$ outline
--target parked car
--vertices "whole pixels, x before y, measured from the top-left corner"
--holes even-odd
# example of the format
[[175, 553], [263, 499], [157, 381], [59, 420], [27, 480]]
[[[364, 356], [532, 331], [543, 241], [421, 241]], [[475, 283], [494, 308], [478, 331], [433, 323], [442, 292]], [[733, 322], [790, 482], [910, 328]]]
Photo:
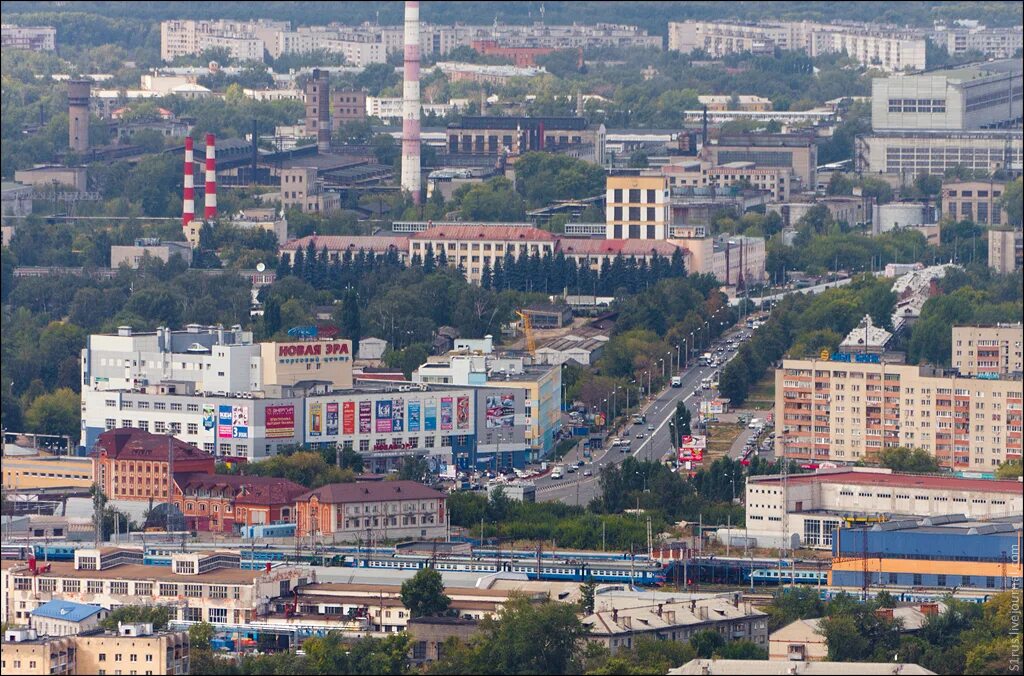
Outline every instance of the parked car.
[[589, 469], [588, 469], [584, 471], [583, 474], [584, 477], [588, 477], [592, 476], [592, 471]]

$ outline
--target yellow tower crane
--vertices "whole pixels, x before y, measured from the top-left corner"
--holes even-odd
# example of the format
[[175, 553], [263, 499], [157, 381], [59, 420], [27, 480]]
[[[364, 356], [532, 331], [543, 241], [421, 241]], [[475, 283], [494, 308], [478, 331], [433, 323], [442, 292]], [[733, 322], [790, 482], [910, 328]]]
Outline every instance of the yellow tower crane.
[[531, 321], [529, 316], [521, 311], [517, 310], [516, 313], [522, 320], [526, 341], [526, 347], [528, 352], [532, 355], [534, 355], [536, 350], [536, 342]]

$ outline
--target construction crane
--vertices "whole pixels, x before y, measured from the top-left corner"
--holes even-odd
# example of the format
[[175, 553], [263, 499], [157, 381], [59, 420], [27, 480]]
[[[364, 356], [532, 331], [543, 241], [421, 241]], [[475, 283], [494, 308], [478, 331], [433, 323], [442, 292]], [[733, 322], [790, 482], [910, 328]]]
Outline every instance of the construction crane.
[[534, 355], [536, 350], [536, 342], [531, 321], [528, 315], [521, 311], [517, 310], [516, 313], [522, 321], [526, 340], [526, 350], [532, 355]]

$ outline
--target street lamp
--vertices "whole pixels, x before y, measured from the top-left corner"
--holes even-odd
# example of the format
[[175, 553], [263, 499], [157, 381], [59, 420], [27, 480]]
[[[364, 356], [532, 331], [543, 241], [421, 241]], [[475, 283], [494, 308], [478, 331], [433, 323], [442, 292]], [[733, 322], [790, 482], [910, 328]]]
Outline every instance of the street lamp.
[[671, 350], [670, 350], [665, 354], [668, 358], [668, 369], [669, 373], [674, 373], [672, 366], [672, 361], [671, 356], [672, 358]]
[[664, 358], [659, 358], [659, 363], [661, 366], [663, 373], [663, 380], [665, 377], [665, 362]]
[[676, 365], [677, 371], [682, 371], [681, 352], [680, 350], [681, 346], [677, 344], [676, 347]]

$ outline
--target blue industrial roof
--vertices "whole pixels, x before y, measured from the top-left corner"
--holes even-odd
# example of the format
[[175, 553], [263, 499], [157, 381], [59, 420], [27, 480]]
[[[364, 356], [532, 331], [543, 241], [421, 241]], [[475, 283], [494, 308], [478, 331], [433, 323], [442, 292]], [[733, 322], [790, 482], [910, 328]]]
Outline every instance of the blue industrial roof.
[[52, 600], [39, 606], [31, 612], [32, 616], [75, 622], [80, 622], [103, 610], [99, 605], [83, 604], [59, 600]]

